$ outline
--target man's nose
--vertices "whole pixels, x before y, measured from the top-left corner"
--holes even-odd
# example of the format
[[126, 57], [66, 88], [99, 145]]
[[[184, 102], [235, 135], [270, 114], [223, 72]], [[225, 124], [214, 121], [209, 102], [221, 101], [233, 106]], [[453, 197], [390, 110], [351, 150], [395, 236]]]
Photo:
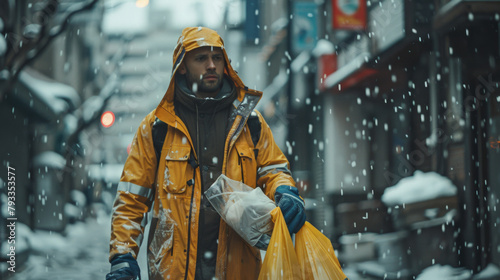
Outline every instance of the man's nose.
[[210, 69], [215, 69], [216, 67], [216, 66], [213, 59], [212, 58], [208, 58], [208, 63], [207, 68]]

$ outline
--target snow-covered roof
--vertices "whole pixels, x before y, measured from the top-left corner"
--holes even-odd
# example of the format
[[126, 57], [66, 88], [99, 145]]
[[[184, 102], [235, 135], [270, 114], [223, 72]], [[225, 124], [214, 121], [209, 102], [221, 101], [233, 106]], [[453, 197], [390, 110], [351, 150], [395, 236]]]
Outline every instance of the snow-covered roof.
[[19, 80], [28, 91], [28, 94], [22, 93], [17, 96], [21, 101], [28, 103], [29, 108], [37, 109], [35, 103], [37, 100], [42, 102], [44, 106], [45, 106], [57, 115], [76, 108], [80, 105], [80, 98], [76, 91], [73, 87], [54, 81], [34, 70], [28, 68], [20, 72], [19, 76]]
[[362, 53], [359, 55], [350, 62], [333, 73], [326, 78], [325, 83], [325, 87], [329, 88], [333, 87], [341, 82], [361, 68], [367, 63], [370, 58], [370, 53]]
[[60, 169], [64, 168], [66, 161], [63, 156], [53, 151], [45, 151], [35, 156], [33, 160], [33, 165], [34, 163], [35, 168], [51, 167], [53, 168]]
[[333, 43], [328, 40], [324, 39], [320, 39], [316, 44], [316, 45], [312, 51], [312, 54], [317, 58], [327, 54], [333, 54], [335, 50], [334, 51], [334, 47]]
[[418, 170], [412, 176], [401, 179], [396, 185], [386, 188], [382, 197], [382, 201], [387, 205], [396, 205], [406, 203], [412, 203], [429, 200], [441, 197], [452, 196], [456, 195], [457, 189], [455, 185], [451, 181], [451, 180], [435, 172], [429, 172], [425, 173]]

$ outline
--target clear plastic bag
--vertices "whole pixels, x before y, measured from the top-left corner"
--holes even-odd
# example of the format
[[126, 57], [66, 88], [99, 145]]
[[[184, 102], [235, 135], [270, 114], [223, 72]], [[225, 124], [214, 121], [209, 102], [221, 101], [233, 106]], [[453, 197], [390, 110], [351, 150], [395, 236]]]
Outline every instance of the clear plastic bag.
[[271, 218], [270, 212], [277, 207], [275, 203], [264, 194], [260, 188], [252, 188], [241, 182], [230, 179], [224, 175], [220, 175], [219, 177], [205, 193], [205, 196], [224, 221], [246, 241], [252, 246], [256, 246], [257, 243], [268, 243], [274, 225]]
[[321, 279], [346, 280], [347, 278], [343, 272], [336, 256], [330, 240], [310, 224], [306, 222], [296, 235], [295, 248], [281, 211], [272, 200], [265, 195], [259, 187], [254, 189], [241, 182], [232, 180], [222, 174], [216, 181], [205, 193], [207, 199], [226, 222], [230, 226], [246, 241], [253, 246], [265, 240], [269, 240], [268, 234], [272, 233], [259, 276], [259, 280], [292, 279]]

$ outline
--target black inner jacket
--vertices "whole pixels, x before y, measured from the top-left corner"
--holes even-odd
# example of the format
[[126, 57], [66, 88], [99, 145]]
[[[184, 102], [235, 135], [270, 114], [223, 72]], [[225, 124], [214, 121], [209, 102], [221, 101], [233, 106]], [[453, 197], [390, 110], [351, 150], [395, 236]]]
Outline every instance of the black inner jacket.
[[[191, 137], [196, 152], [202, 179], [202, 194], [209, 188], [222, 172], [222, 166], [224, 158], [224, 147], [228, 129], [230, 124], [228, 122], [232, 104], [236, 97], [236, 91], [233, 82], [225, 75], [221, 89], [216, 98], [199, 98], [188, 88], [185, 75], [177, 74], [174, 104], [176, 113], [185, 124]], [[199, 223], [197, 260], [195, 280], [212, 279], [215, 275], [216, 259], [220, 217], [207, 200], [202, 196]]]

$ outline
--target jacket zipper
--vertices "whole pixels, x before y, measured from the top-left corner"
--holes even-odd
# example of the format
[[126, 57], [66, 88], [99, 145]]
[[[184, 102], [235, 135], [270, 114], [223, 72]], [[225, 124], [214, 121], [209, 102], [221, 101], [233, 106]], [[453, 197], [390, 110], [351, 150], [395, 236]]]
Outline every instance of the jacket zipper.
[[[189, 257], [190, 251], [190, 247], [191, 227], [191, 223], [193, 203], [194, 194], [195, 190], [194, 187], [194, 183], [192, 186], [192, 191], [190, 203], [190, 207], [188, 219], [188, 238], [187, 242], [186, 259], [186, 264], [185, 275], [184, 279], [187, 279], [188, 273], [189, 263], [190, 255]], [[195, 174], [195, 170], [194, 172], [194, 176]]]
[[[185, 275], [184, 279], [187, 280], [188, 274], [190, 255], [189, 257], [190, 251], [190, 247], [191, 229], [192, 225], [191, 224], [192, 212], [194, 196], [195, 188], [195, 182], [194, 182], [196, 174], [196, 169], [199, 165], [199, 162], [197, 162], [197, 167], [193, 167], [192, 192], [190, 202], [190, 206], [188, 218], [188, 236], [186, 254], [186, 262]], [[196, 111], [196, 137], [197, 141], [196, 146], [198, 158], [200, 158], [199, 149], [200, 142], [199, 141], [199, 124], [198, 107], [199, 106], [195, 105]], [[201, 176], [201, 172], [200, 170], [200, 174]]]

